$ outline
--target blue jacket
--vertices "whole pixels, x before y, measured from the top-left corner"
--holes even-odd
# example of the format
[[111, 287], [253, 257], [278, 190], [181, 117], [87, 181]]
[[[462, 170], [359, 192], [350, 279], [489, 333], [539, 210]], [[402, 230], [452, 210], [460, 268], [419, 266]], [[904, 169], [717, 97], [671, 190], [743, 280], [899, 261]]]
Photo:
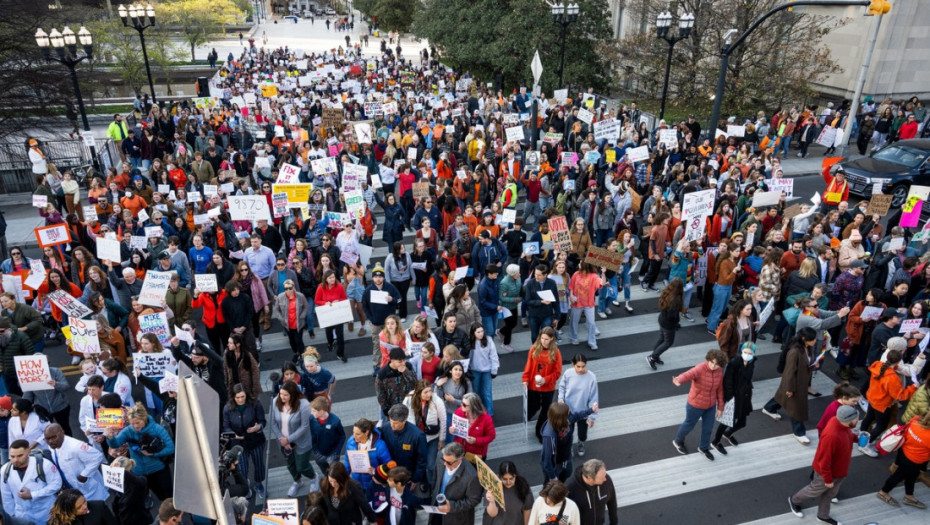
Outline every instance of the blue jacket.
[[338, 459], [346, 442], [346, 434], [340, 419], [331, 413], [323, 425], [315, 418], [311, 418], [310, 422], [313, 445], [313, 450], [326, 457], [334, 457]]
[[[397, 240], [401, 240], [406, 223], [406, 215], [403, 207], [396, 203], [393, 205], [386, 204], [382, 198], [375, 192], [375, 198], [377, 203], [384, 211], [384, 224], [383, 231], [385, 235], [392, 233]], [[390, 245], [387, 250], [393, 250]]]
[[[369, 449], [369, 460], [372, 468], [376, 468], [380, 465], [391, 461], [392, 459], [387, 446], [381, 438], [380, 433], [377, 429], [372, 429], [372, 445]], [[372, 483], [372, 477], [370, 474], [356, 473], [351, 473], [351, 477], [360, 483], [363, 489], [367, 489]], [[348, 438], [346, 445], [346, 451], [354, 450], [358, 450], [358, 446], [353, 436]], [[347, 453], [344, 459], [345, 467], [351, 472]]]
[[485, 267], [490, 264], [503, 263], [507, 261], [508, 254], [502, 243], [497, 238], [491, 238], [491, 244], [487, 246], [482, 245], [480, 241], [475, 243], [472, 252], [472, 265], [475, 276], [483, 276]]
[[[119, 447], [126, 443], [130, 443], [130, 457], [136, 462], [136, 466], [133, 470], [134, 473], [143, 476], [160, 471], [166, 467], [165, 462], [161, 459], [173, 455], [175, 451], [175, 444], [169, 433], [150, 416], [147, 425], [140, 431], [136, 431], [132, 426], [126, 426], [116, 437], [106, 440], [111, 448]], [[139, 447], [144, 435], [149, 435], [162, 441], [164, 445], [161, 451], [150, 456], [142, 454]]]
[[484, 317], [497, 315], [497, 309], [499, 305], [499, 279], [490, 279], [487, 276], [480, 281], [478, 288], [478, 305], [481, 316]]
[[412, 481], [419, 482], [426, 480], [426, 462], [427, 444], [425, 434], [412, 424], [406, 422], [403, 430], [399, 432], [394, 431], [390, 425], [390, 421], [386, 421], [380, 429], [382, 437], [393, 460], [400, 466], [406, 467], [412, 474]]
[[438, 206], [432, 206], [431, 210], [427, 211], [425, 208], [421, 208], [415, 212], [412, 222], [415, 229], [419, 229], [421, 226], [422, 218], [427, 216], [430, 220], [430, 226], [438, 232], [442, 230], [442, 226], [443, 224], [441, 212]]
[[406, 297], [401, 297], [399, 292], [396, 287], [385, 280], [383, 284], [381, 291], [387, 292], [391, 296], [392, 300], [390, 304], [371, 303], [371, 290], [378, 290], [374, 283], [369, 284], [363, 295], [362, 303], [363, 311], [373, 325], [383, 325], [388, 316], [394, 314], [401, 301], [405, 301]]

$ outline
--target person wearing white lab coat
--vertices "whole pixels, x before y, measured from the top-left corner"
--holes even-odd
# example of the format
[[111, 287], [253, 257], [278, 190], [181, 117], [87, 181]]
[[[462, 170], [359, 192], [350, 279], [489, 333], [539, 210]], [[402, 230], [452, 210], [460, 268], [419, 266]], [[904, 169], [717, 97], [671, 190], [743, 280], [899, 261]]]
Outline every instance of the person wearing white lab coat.
[[94, 448], [103, 452], [102, 444], [105, 440], [102, 430], [98, 429], [96, 425], [96, 414], [99, 407], [98, 403], [100, 398], [103, 394], [104, 382], [102, 376], [91, 376], [86, 383], [86, 395], [81, 398], [79, 412], [79, 421], [80, 427], [86, 436], [87, 442], [91, 444]]
[[56, 464], [63, 480], [63, 484], [79, 490], [88, 501], [101, 500], [106, 500], [109, 494], [103, 483], [102, 475], [99, 467], [105, 459], [102, 453], [87, 443], [66, 435], [59, 424], [55, 423], [48, 426], [45, 431], [45, 437], [51, 452], [52, 461]]
[[[26, 440], [18, 439], [10, 443], [10, 461], [0, 469], [0, 490], [4, 512], [37, 525], [43, 525], [47, 522], [57, 494], [63, 484], [58, 470], [52, 462], [45, 459], [30, 455], [30, 444]], [[36, 461], [42, 461], [44, 481], [40, 478]]]
[[49, 423], [41, 419], [34, 409], [33, 403], [27, 399], [21, 398], [14, 401], [10, 420], [8, 423], [8, 437], [10, 442], [20, 439], [24, 439], [31, 445], [35, 444], [38, 449], [45, 450], [49, 449], [44, 437], [44, 431]]

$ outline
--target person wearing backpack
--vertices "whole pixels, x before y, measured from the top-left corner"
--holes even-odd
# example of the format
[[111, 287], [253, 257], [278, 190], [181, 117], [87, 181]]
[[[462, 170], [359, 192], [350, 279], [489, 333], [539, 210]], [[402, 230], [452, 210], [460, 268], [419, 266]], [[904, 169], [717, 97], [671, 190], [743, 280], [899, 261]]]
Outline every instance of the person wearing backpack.
[[[62, 478], [53, 463], [43, 458], [40, 452], [31, 452], [30, 443], [23, 439], [17, 439], [10, 444], [10, 461], [4, 465], [0, 471], [0, 491], [2, 495], [3, 509], [5, 513], [38, 525], [46, 523], [54, 504], [56, 495], [62, 486]], [[11, 472], [15, 469], [16, 473]]]
[[892, 415], [892, 408], [896, 401], [908, 401], [916, 391], [917, 385], [913, 384], [905, 388], [897, 370], [902, 360], [902, 352], [898, 350], [891, 350], [887, 352], [885, 361], [878, 360], [869, 367], [871, 381], [865, 396], [870, 404], [861, 428], [866, 429], [872, 422], [876, 423], [870, 432], [869, 444], [864, 447], [858, 447], [861, 452], [871, 457], [878, 457], [878, 452], [873, 445], [890, 424]]
[[900, 501], [905, 504], [922, 510], [928, 508], [925, 504], [915, 498], [914, 493], [915, 483], [921, 473], [925, 470], [930, 459], [930, 414], [925, 414], [921, 416], [915, 416], [906, 424], [903, 436], [903, 445], [899, 449], [894, 463], [891, 467], [892, 471], [891, 475], [887, 478], [877, 496], [881, 500], [890, 505], [897, 507], [899, 503], [889, 493], [903, 480], [905, 484], [905, 497]]

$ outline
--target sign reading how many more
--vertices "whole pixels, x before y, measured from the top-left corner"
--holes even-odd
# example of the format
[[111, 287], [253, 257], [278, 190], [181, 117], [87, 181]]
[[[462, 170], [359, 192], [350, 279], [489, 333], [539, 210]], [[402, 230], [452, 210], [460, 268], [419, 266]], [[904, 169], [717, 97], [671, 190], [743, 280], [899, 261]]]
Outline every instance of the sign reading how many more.
[[49, 368], [47, 356], [42, 354], [34, 354], [36, 355], [17, 356], [13, 356], [16, 375], [22, 391], [35, 391], [52, 389], [53, 387], [48, 384], [52, 379]]

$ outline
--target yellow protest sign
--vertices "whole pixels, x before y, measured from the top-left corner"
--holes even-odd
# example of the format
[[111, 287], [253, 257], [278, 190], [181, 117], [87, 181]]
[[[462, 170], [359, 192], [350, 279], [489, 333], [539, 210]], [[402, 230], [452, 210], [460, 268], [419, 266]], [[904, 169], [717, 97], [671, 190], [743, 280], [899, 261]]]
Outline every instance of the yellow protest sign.
[[616, 162], [616, 150], [612, 148], [606, 150], [606, 161], [607, 163], [611, 163]]
[[289, 203], [307, 203], [312, 189], [312, 184], [273, 184], [273, 193], [287, 193], [287, 198]]
[[491, 493], [497, 505], [506, 511], [502, 483], [500, 479], [496, 474], [480, 457], [476, 456], [476, 463], [478, 479], [481, 486]]
[[262, 84], [261, 87], [261, 91], [262, 97], [269, 98], [278, 96], [278, 90], [276, 85], [270, 84]]

